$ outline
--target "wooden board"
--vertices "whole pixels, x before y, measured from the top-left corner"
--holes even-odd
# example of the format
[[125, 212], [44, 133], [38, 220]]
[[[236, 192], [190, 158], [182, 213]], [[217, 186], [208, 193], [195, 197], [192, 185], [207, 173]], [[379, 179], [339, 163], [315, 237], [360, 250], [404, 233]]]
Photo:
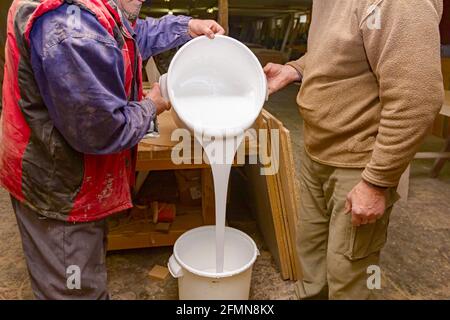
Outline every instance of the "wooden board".
[[295, 280], [301, 276], [301, 272], [296, 248], [296, 226], [299, 207], [297, 202], [299, 198], [298, 189], [295, 183], [295, 173], [293, 169], [295, 165], [292, 152], [292, 147], [289, 132], [280, 121], [264, 110], [263, 116], [269, 125], [269, 129], [277, 129], [279, 133], [279, 172], [275, 175], [278, 186], [278, 193], [280, 197], [282, 224], [282, 231], [285, 236], [284, 242], [286, 247], [284, 248], [288, 253], [289, 271], [290, 279]]
[[291, 239], [293, 246], [293, 252], [291, 258], [293, 262], [293, 268], [294, 274], [293, 281], [302, 278], [302, 272], [296, 248], [296, 230], [299, 214], [299, 209], [298, 200], [300, 199], [299, 188], [296, 184], [295, 173], [295, 164], [293, 156], [292, 145], [289, 132], [285, 127], [282, 132], [282, 139], [284, 147], [283, 146], [282, 153], [283, 161], [284, 165], [281, 167], [286, 170], [286, 174], [281, 173], [286, 179], [286, 183], [282, 183], [283, 187], [283, 194], [289, 197], [290, 208], [288, 208], [287, 214]]
[[[136, 168], [137, 171], [143, 171], [174, 170], [191, 169], [210, 168], [210, 165], [205, 163], [203, 160], [203, 153], [197, 154], [194, 151], [194, 142], [192, 138], [191, 143], [192, 147], [191, 152], [191, 161], [187, 164], [174, 164], [172, 160], [172, 150], [180, 141], [171, 141], [171, 134], [179, 127], [174, 120], [170, 111], [162, 113], [158, 118], [158, 121], [160, 136], [156, 138], [150, 138], [144, 139], [139, 143], [138, 150], [138, 154]], [[257, 145], [256, 141], [251, 141], [245, 144], [246, 147], [245, 152], [246, 155], [257, 155]], [[249, 135], [245, 139], [256, 139]]]
[[[287, 257], [284, 244], [282, 231], [280, 228], [280, 204], [276, 182], [273, 176], [266, 176], [261, 174], [264, 167], [260, 162], [256, 165], [249, 165], [245, 166], [245, 173], [248, 179], [250, 196], [251, 198], [250, 204], [259, 228], [264, 238], [266, 244], [280, 270], [283, 279], [289, 279], [289, 265], [286, 261]], [[268, 130], [268, 125], [262, 116], [255, 122], [255, 128]], [[270, 148], [270, 136], [267, 141], [259, 141], [260, 148]]]
[[[276, 183], [274, 176], [267, 176], [261, 175], [262, 164], [250, 165], [246, 166], [246, 174], [249, 179], [249, 187], [252, 200], [253, 209], [258, 225], [268, 247], [275, 261], [279, 267], [283, 279], [288, 279], [289, 275], [288, 266], [286, 262], [287, 257], [285, 252], [282, 231], [280, 227], [280, 207]], [[267, 123], [263, 120], [263, 129], [267, 127]]]
[[[431, 134], [442, 138], [446, 138], [449, 133], [450, 128], [448, 120], [446, 117], [450, 117], [450, 106], [448, 111], [449, 115], [446, 115], [441, 112], [441, 114], [437, 116], [434, 122], [433, 126], [431, 130]], [[450, 90], [450, 58], [442, 58], [441, 60], [443, 77], [444, 87], [446, 91]], [[446, 130], [446, 123], [448, 128]], [[447, 94], [446, 97], [447, 100]]]
[[279, 252], [274, 223], [274, 220], [272, 216], [272, 211], [266, 181], [266, 177], [261, 175], [260, 171], [262, 167], [259, 163], [256, 165], [245, 165], [244, 170], [245, 174], [248, 179], [248, 184], [250, 199], [249, 203], [251, 207], [259, 229], [264, 239], [264, 241], [274, 260], [277, 266], [279, 266], [281, 271], [281, 258]]
[[[265, 110], [256, 123], [256, 129], [279, 129], [279, 137], [269, 135], [267, 142], [259, 141], [260, 147], [270, 146], [272, 142], [279, 142], [279, 170], [275, 175], [262, 176], [260, 170], [264, 167], [260, 164], [256, 165], [246, 165], [245, 171], [249, 184], [252, 208], [259, 227], [266, 243], [280, 270], [283, 279], [298, 280], [302, 275], [296, 250], [296, 226], [299, 207], [298, 203], [299, 199], [298, 188], [295, 178], [294, 163], [289, 132], [282, 123]], [[272, 164], [277, 165], [275, 154], [270, 154]]]
[[229, 33], [229, 4], [228, 0], [218, 0], [218, 5], [219, 9], [218, 16], [218, 22], [225, 30], [225, 34], [228, 35]]
[[155, 225], [146, 221], [138, 221], [112, 228], [111, 229], [108, 238], [108, 250], [114, 250], [131, 249], [152, 247], [169, 246], [173, 245], [180, 236], [188, 230], [199, 227], [203, 225], [203, 220], [201, 212], [196, 213], [191, 213], [177, 216], [167, 233], [157, 231]]
[[298, 212], [295, 194], [296, 193], [294, 180], [295, 174], [291, 169], [294, 168], [294, 164], [292, 154], [288, 148], [288, 144], [290, 143], [289, 131], [283, 127], [282, 123], [272, 117], [270, 120], [271, 128], [275, 128], [279, 130], [280, 138], [279, 163], [279, 171], [277, 175], [279, 192], [282, 201], [281, 202], [283, 206], [283, 218], [286, 237], [287, 249], [289, 253], [290, 269], [291, 279], [296, 280], [299, 267], [298, 264], [298, 259], [296, 251], [296, 234], [295, 229]]
[[[280, 159], [272, 153], [271, 156], [271, 163], [279, 170], [276, 174], [267, 176], [266, 178], [272, 192], [269, 192], [271, 203], [275, 204], [275, 208], [272, 212], [276, 220], [277, 236], [280, 238], [279, 243], [282, 259], [282, 269], [284, 269], [282, 273], [285, 277], [284, 279], [293, 279], [293, 272], [291, 266], [291, 249], [289, 231], [287, 227], [286, 210], [286, 204], [283, 196], [281, 192], [281, 180], [279, 171], [280, 165]], [[280, 140], [276, 141], [274, 137], [270, 135], [270, 141], [269, 145], [271, 145], [272, 149], [280, 146]], [[266, 119], [270, 133], [272, 129], [278, 129], [271, 118], [267, 117]]]
[[147, 77], [149, 83], [152, 84], [156, 82], [159, 82], [159, 79], [161, 75], [159, 71], [153, 58], [150, 58], [145, 68]]
[[279, 147], [279, 158], [277, 178], [278, 184], [278, 192], [281, 198], [282, 210], [282, 215], [284, 226], [283, 234], [285, 235], [286, 250], [289, 256], [288, 258], [290, 271], [290, 279], [296, 280], [298, 267], [295, 243], [295, 216], [297, 215], [295, 197], [294, 178], [294, 174], [291, 172], [288, 173], [288, 168], [293, 168], [294, 166], [293, 159], [291, 160], [288, 155], [289, 151], [287, 146], [288, 141], [289, 131], [283, 127], [283, 124], [269, 113], [264, 111], [262, 115], [268, 119], [270, 129], [277, 129], [279, 133], [278, 141]]
[[445, 97], [444, 104], [440, 112], [441, 115], [448, 117], [450, 117], [450, 89], [449, 91], [445, 91]]
[[269, 198], [272, 211], [272, 217], [274, 222], [275, 230], [275, 234], [277, 241], [278, 250], [280, 258], [280, 262], [281, 274], [283, 279], [289, 279], [290, 275], [289, 258], [288, 253], [286, 249], [285, 235], [285, 231], [283, 226], [282, 215], [282, 209], [279, 196], [277, 184], [275, 176], [269, 176], [266, 176], [266, 180], [268, 191]]
[[442, 69], [444, 82], [444, 86], [445, 90], [450, 90], [450, 58], [442, 58], [441, 63], [442, 61]]

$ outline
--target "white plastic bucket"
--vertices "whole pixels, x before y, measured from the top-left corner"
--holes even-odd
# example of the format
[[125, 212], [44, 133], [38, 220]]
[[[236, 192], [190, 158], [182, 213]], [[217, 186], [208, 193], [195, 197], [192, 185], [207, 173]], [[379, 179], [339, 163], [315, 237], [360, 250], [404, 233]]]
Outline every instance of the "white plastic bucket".
[[215, 137], [234, 136], [251, 127], [260, 113], [268, 94], [266, 77], [259, 61], [249, 48], [240, 42], [232, 38], [224, 36], [216, 36], [214, 40], [203, 36], [190, 41], [178, 51], [171, 62], [168, 73], [159, 78], [163, 96], [172, 103], [172, 114], [177, 124], [194, 132], [200, 132], [206, 135]]
[[235, 229], [226, 227], [225, 234], [225, 243], [224, 272], [219, 274], [215, 272], [216, 261], [215, 250], [215, 226], [205, 226], [188, 231], [177, 240], [174, 246], [174, 254], [169, 258], [168, 268], [173, 277], [178, 278], [179, 300], [248, 300], [250, 291], [252, 268], [259, 252], [255, 243], [247, 234]]

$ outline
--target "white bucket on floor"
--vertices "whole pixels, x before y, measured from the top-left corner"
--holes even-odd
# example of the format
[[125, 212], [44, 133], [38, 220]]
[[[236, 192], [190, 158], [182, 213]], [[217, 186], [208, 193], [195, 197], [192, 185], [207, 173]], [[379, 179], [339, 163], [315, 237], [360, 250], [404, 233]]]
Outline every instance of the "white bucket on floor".
[[174, 246], [174, 254], [169, 258], [168, 268], [173, 277], [178, 278], [179, 294], [179, 300], [247, 300], [249, 296], [253, 263], [259, 254], [256, 244], [247, 234], [235, 229], [226, 227], [225, 234], [225, 242], [224, 273], [215, 273], [216, 259], [215, 226], [205, 226], [188, 231], [177, 240]]

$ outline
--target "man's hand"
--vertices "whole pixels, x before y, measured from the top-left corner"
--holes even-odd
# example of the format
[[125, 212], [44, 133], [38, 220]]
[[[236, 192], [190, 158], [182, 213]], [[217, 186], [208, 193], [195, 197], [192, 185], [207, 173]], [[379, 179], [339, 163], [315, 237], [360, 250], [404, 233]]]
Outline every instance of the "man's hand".
[[188, 24], [189, 30], [189, 35], [194, 38], [199, 36], [206, 35], [209, 39], [214, 39], [215, 35], [224, 35], [225, 31], [223, 27], [219, 25], [216, 21], [212, 20], [191, 19]]
[[170, 103], [163, 98], [161, 94], [160, 87], [158, 83], [154, 83], [151, 89], [148, 94], [146, 94], [145, 98], [151, 100], [154, 104], [156, 108], [156, 114], [158, 115], [165, 111], [170, 110]]
[[285, 65], [269, 63], [263, 68], [267, 78], [269, 90], [269, 95], [270, 95], [282, 89], [293, 82], [301, 80], [299, 74], [296, 69], [288, 65]]
[[386, 209], [386, 197], [385, 190], [371, 185], [364, 181], [362, 181], [357, 185], [353, 189], [347, 196], [345, 208], [347, 214], [352, 214], [352, 224], [357, 227], [370, 223], [375, 223], [378, 219], [382, 217]]

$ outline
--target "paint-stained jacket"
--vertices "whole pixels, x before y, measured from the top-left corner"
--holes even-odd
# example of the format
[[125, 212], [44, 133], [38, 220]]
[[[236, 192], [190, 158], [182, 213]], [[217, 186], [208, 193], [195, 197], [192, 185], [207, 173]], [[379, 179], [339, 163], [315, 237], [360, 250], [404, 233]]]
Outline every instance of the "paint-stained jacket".
[[2, 92], [1, 88], [3, 83], [3, 75], [5, 58], [4, 56], [5, 50], [4, 50], [6, 39], [6, 24], [8, 9], [10, 7], [12, 0], [5, 0], [0, 2], [0, 113], [1, 115], [2, 105]]
[[13, 196], [44, 216], [61, 220], [82, 222], [101, 219], [111, 214], [131, 207], [130, 187], [134, 181], [134, 165], [136, 145], [149, 129], [150, 122], [155, 116], [155, 108], [150, 100], [143, 99], [142, 86], [142, 57], [147, 58], [160, 52], [183, 44], [190, 39], [187, 33], [188, 17], [167, 17], [158, 20], [154, 19], [139, 20], [133, 29], [122, 16], [113, 0], [80, 0], [74, 1], [52, 0], [34, 1], [14, 0], [8, 15], [5, 76], [3, 87], [3, 110], [0, 135], [0, 182]]

